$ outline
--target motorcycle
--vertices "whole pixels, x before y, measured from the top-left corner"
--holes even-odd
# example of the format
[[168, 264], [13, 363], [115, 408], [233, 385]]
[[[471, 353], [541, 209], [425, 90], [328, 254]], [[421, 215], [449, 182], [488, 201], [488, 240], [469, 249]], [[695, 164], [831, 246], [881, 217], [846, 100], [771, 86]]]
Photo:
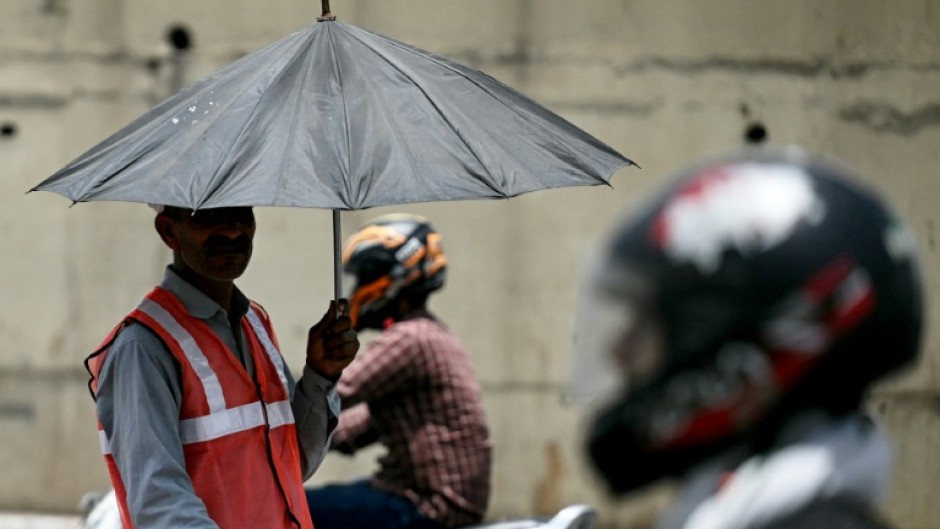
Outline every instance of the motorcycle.
[[[576, 504], [565, 507], [553, 516], [548, 518], [524, 518], [503, 520], [465, 527], [462, 529], [592, 529], [596, 527], [597, 514], [595, 509], [588, 505]], [[76, 529], [122, 529], [116, 498], [113, 489], [105, 493], [88, 493], [82, 500], [80, 506], [84, 512]]]
[[529, 518], [500, 521], [464, 527], [463, 529], [592, 529], [596, 528], [597, 515], [596, 510], [589, 505], [575, 504], [564, 508], [550, 518]]
[[123, 529], [120, 517], [115, 493], [112, 489], [106, 492], [90, 492], [85, 494], [79, 503], [79, 508], [82, 514], [76, 529]]

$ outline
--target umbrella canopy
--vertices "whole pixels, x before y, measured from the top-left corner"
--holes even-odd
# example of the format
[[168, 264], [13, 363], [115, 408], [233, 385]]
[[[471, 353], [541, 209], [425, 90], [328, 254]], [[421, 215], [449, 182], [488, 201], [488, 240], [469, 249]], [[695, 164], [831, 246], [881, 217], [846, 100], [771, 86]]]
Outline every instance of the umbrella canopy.
[[78, 202], [105, 200], [163, 204], [192, 209], [241, 206], [287, 206], [333, 209], [335, 295], [341, 292], [339, 211], [429, 201], [509, 197], [541, 189], [606, 183], [617, 169], [633, 163], [616, 151], [529, 98], [481, 72], [389, 38], [338, 21], [326, 15], [315, 24], [252, 53], [187, 86], [82, 155], [32, 189], [56, 192]]
[[335, 20], [324, 20], [250, 54], [183, 89], [84, 154], [34, 188], [59, 193], [77, 202], [107, 200], [159, 203], [194, 209], [231, 206], [295, 206], [348, 210], [427, 201], [507, 197], [546, 188], [602, 184], [630, 160], [527, 97], [483, 73], [397, 41]]

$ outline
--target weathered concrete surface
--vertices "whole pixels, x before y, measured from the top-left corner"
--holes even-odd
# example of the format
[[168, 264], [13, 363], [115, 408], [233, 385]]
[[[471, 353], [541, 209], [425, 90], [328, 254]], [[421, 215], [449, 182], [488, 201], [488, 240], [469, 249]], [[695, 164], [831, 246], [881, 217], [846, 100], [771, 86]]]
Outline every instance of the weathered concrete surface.
[[[563, 504], [584, 500], [600, 506], [606, 523], [645, 526], [669, 493], [664, 487], [617, 504], [606, 498], [581, 460], [579, 411], [560, 405], [575, 277], [583, 253], [629, 203], [687, 160], [740, 146], [748, 126], [764, 125], [772, 142], [803, 144], [849, 162], [884, 190], [919, 233], [930, 301], [938, 300], [936, 233], [940, 179], [933, 177], [940, 153], [940, 6], [931, 1], [834, 0], [829, 2], [602, 0], [478, 0], [474, 1], [332, 0], [340, 19], [472, 65], [532, 96], [641, 164], [614, 177], [614, 187], [555, 190], [504, 201], [417, 205], [401, 209], [429, 215], [443, 234], [451, 263], [451, 284], [432, 304], [467, 341], [483, 383], [497, 447], [492, 517], [549, 513]], [[0, 264], [0, 344], [0, 459], [7, 470], [0, 480], [0, 509], [73, 510], [83, 491], [108, 484], [97, 451], [91, 403], [85, 392], [80, 360], [158, 278], [168, 256], [152, 232], [150, 211], [141, 205], [99, 204], [70, 207], [60, 196], [23, 193], [34, 184], [183, 85], [260, 46], [313, 22], [319, 2], [76, 0], [19, 0], [0, 3], [0, 236], [7, 253]], [[305, 328], [321, 313], [331, 293], [330, 215], [326, 211], [261, 210], [255, 259], [241, 286], [270, 309], [291, 365], [299, 368]], [[936, 311], [930, 313], [924, 360], [915, 371], [879, 389], [873, 406], [901, 447], [896, 485], [885, 512], [904, 529], [935, 527], [940, 505], [931, 499], [940, 471], [934, 443], [940, 433], [934, 401], [940, 376]], [[337, 479], [369, 471], [374, 451], [352, 460], [331, 459], [315, 480]], [[165, 36], [174, 26], [188, 29], [192, 48], [174, 51]], [[372, 216], [395, 208], [344, 214], [345, 234]]]

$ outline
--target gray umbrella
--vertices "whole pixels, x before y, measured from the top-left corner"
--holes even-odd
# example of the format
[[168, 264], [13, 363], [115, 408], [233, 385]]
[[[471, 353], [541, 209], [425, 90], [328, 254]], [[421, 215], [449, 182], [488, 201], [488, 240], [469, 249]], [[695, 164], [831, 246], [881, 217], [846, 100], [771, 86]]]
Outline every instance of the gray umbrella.
[[109, 200], [164, 204], [192, 209], [239, 206], [288, 206], [334, 209], [334, 249], [339, 252], [339, 211], [429, 201], [509, 197], [545, 188], [605, 184], [616, 170], [633, 162], [532, 100], [483, 73], [378, 34], [335, 21], [327, 12], [317, 23], [239, 59], [178, 92], [85, 153], [32, 189], [56, 192], [76, 202]]

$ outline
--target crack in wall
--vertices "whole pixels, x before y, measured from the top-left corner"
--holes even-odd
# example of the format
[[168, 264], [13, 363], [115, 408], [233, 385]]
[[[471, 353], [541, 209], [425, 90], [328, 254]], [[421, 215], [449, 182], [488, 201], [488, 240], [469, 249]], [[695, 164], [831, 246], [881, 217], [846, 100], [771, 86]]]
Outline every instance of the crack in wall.
[[54, 382], [58, 384], [77, 383], [87, 384], [89, 375], [83, 364], [65, 366], [31, 367], [18, 367], [12, 366], [0, 367], [0, 384], [7, 386], [17, 383]]
[[651, 57], [639, 60], [617, 69], [618, 73], [633, 73], [651, 70], [667, 70], [693, 74], [714, 71], [725, 71], [737, 73], [775, 73], [807, 77], [817, 75], [828, 70], [827, 61], [819, 59], [807, 61], [768, 58], [752, 59], [742, 59], [723, 57], [713, 57], [700, 60], [681, 60], [658, 57]]
[[940, 103], [931, 103], [909, 112], [905, 112], [890, 104], [865, 101], [841, 108], [837, 114], [839, 118], [846, 122], [863, 126], [878, 132], [886, 132], [906, 136], [910, 136], [918, 133], [925, 129], [940, 126]]
[[10, 94], [0, 93], [0, 108], [13, 108], [27, 110], [58, 110], [77, 100], [103, 102], [107, 103], [116, 102], [141, 103], [152, 106], [161, 99], [151, 91], [141, 90], [135, 93], [128, 93], [118, 89], [97, 91], [83, 90], [77, 90], [65, 96], [34, 94]]
[[859, 78], [876, 71], [907, 71], [915, 73], [940, 73], [940, 63], [905, 63], [882, 61], [839, 61], [822, 57], [811, 59], [793, 59], [769, 57], [745, 58], [725, 56], [713, 56], [702, 59], [681, 59], [658, 56], [644, 56], [628, 61], [618, 63], [612, 59], [603, 57], [588, 58], [581, 56], [554, 54], [550, 56], [533, 54], [530, 47], [486, 56], [478, 50], [459, 50], [446, 55], [453, 60], [471, 63], [475, 65], [495, 64], [502, 67], [518, 65], [543, 66], [574, 64], [607, 67], [619, 75], [663, 71], [690, 74], [702, 74], [716, 72], [743, 73], [768, 73], [799, 77], [816, 77], [822, 75], [838, 78]]
[[588, 113], [605, 115], [609, 114], [626, 115], [630, 115], [643, 117], [651, 115], [661, 108], [665, 104], [661, 101], [647, 104], [642, 103], [591, 101], [578, 101], [566, 102], [542, 102], [548, 107], [557, 112]]
[[121, 63], [125, 62], [134, 63], [145, 61], [145, 57], [136, 55], [126, 50], [116, 50], [108, 52], [75, 51], [65, 52], [54, 49], [46, 50], [8, 50], [0, 50], [0, 61], [17, 61], [26, 63], [59, 65], [74, 62], [87, 62], [95, 64]]
[[836, 78], [859, 78], [876, 71], [909, 71], [917, 73], [940, 73], [940, 63], [904, 63], [873, 61], [843, 62], [825, 58], [819, 58], [804, 60], [767, 57], [745, 58], [714, 56], [701, 59], [686, 60], [661, 57], [648, 57], [639, 59], [613, 68], [619, 74], [646, 72], [652, 70], [671, 71], [690, 74], [698, 74], [714, 72], [776, 74], [799, 77], [814, 77], [825, 75]]
[[0, 107], [11, 107], [27, 109], [56, 109], [64, 106], [67, 102], [67, 98], [49, 95], [33, 94], [0, 94]]
[[26, 402], [0, 402], [0, 420], [18, 419], [21, 420], [32, 420], [36, 417], [36, 412], [32, 403]]

